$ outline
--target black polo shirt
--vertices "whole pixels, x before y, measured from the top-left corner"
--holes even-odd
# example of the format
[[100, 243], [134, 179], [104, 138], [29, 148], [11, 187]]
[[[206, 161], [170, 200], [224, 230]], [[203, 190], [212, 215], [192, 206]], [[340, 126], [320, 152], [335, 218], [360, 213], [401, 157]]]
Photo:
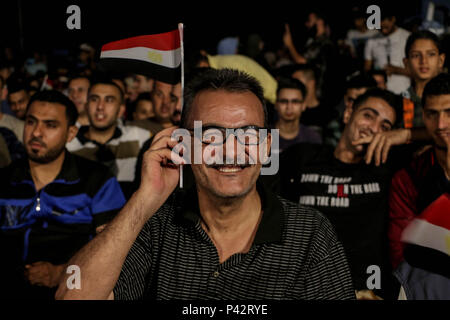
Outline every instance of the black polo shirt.
[[328, 220], [316, 210], [298, 205], [277, 197], [258, 184], [258, 191], [262, 199], [263, 215], [253, 243], [248, 253], [236, 253], [221, 264], [215, 246], [201, 226], [196, 189], [175, 193], [146, 224], [129, 252], [114, 290], [115, 299], [354, 299], [354, 294], [350, 274], [344, 252]]

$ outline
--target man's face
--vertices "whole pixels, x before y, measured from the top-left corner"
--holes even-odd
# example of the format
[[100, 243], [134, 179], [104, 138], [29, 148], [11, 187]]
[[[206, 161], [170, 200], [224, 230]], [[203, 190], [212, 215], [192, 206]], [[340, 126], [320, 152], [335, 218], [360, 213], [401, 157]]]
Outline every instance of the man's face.
[[153, 104], [150, 100], [146, 100], [140, 99], [142, 100], [139, 100], [136, 106], [136, 110], [133, 114], [133, 119], [136, 120], [141, 120], [150, 118], [154, 116]]
[[425, 105], [423, 109], [423, 118], [425, 126], [428, 132], [431, 136], [434, 141], [435, 145], [440, 149], [446, 150], [450, 144], [450, 93], [445, 95], [431, 96], [427, 96]]
[[142, 75], [136, 75], [135, 77], [136, 87], [137, 93], [150, 92], [153, 90], [153, 86], [154, 80], [150, 78], [150, 79]]
[[182, 96], [181, 98], [182, 92], [181, 83], [177, 83], [179, 84], [174, 85], [172, 91], [171, 113], [171, 122], [177, 125], [179, 124], [181, 120], [182, 102]]
[[275, 109], [276, 109], [278, 113], [280, 118], [285, 121], [295, 121], [299, 119], [302, 113], [305, 109], [305, 104], [303, 96], [301, 91], [296, 89], [287, 88], [285, 89], [281, 89], [278, 94], [277, 101], [275, 105]]
[[[237, 154], [238, 147], [237, 144], [239, 143], [234, 135], [230, 135], [224, 144], [220, 146], [221, 156], [223, 159], [222, 164], [215, 164], [207, 165], [204, 160], [201, 164], [193, 164], [192, 167], [198, 188], [202, 191], [219, 198], [228, 198], [243, 197], [255, 188], [256, 181], [260, 173], [261, 165], [259, 162], [255, 164], [249, 164], [250, 150], [248, 146], [239, 148], [245, 150], [245, 155]], [[225, 128], [237, 128], [252, 125], [260, 127], [264, 127], [264, 119], [261, 102], [254, 94], [249, 92], [239, 93], [231, 93], [223, 90], [213, 91], [201, 91], [195, 98], [193, 102], [193, 109], [190, 115], [190, 119], [201, 120], [203, 127], [210, 126], [219, 126]], [[238, 164], [237, 157], [241, 157], [245, 156], [246, 164]], [[227, 159], [233, 159], [232, 164], [226, 164]], [[207, 144], [202, 144], [204, 150], [209, 147]], [[189, 123], [193, 128], [193, 120]], [[270, 136], [268, 136], [268, 141], [270, 146]], [[253, 163], [258, 162], [255, 158]]]
[[71, 141], [76, 134], [77, 128], [74, 126], [69, 127], [65, 111], [65, 106], [59, 104], [39, 101], [34, 101], [30, 106], [26, 115], [24, 130], [24, 145], [29, 158], [32, 161], [43, 164], [52, 162], [59, 157], [64, 150], [65, 144]]
[[411, 73], [414, 79], [429, 80], [434, 77], [438, 75], [441, 71], [445, 60], [445, 54], [440, 54], [438, 49], [432, 40], [426, 39], [417, 39], [412, 45], [408, 57], [404, 59], [404, 63], [407, 68]]
[[362, 154], [364, 151], [364, 146], [362, 145], [353, 146], [352, 143], [353, 142], [367, 136], [372, 136], [380, 132], [385, 132], [391, 130], [396, 119], [396, 115], [394, 110], [385, 100], [374, 97], [370, 97], [361, 105], [347, 117], [348, 112], [347, 108], [344, 117], [344, 122], [346, 125], [341, 139], [345, 139], [345, 144], [349, 150], [355, 154]]
[[382, 20], [381, 21], [380, 25], [381, 27], [380, 32], [384, 35], [386, 36], [392, 33], [395, 29], [396, 19], [395, 17], [390, 17], [392, 18], [386, 18]]
[[361, 95], [365, 93], [367, 90], [366, 86], [362, 88], [351, 88], [347, 89], [346, 93], [344, 96], [344, 101], [346, 108], [352, 108], [353, 106], [354, 101]]
[[125, 106], [121, 100], [119, 89], [112, 85], [106, 84], [97, 84], [90, 89], [87, 106], [87, 113], [91, 126], [97, 130], [103, 131], [115, 126], [119, 117], [121, 117], [125, 110]]
[[29, 97], [28, 93], [24, 90], [20, 90], [20, 91], [9, 94], [9, 104], [11, 109], [17, 118], [22, 119], [26, 118], [25, 117], [27, 105], [29, 101]]
[[155, 87], [152, 93], [152, 100], [154, 108], [155, 115], [159, 122], [170, 122], [171, 120], [172, 111], [171, 104], [173, 100], [172, 95], [172, 89], [173, 85], [158, 81], [155, 82]]
[[310, 29], [317, 25], [316, 24], [318, 19], [315, 13], [310, 13], [307, 18], [306, 23], [305, 21], [305, 26], [309, 29]]
[[77, 109], [79, 114], [84, 114], [86, 109], [85, 106], [87, 101], [87, 97], [90, 84], [89, 80], [85, 78], [77, 78], [70, 81], [68, 89], [69, 97], [74, 103]]

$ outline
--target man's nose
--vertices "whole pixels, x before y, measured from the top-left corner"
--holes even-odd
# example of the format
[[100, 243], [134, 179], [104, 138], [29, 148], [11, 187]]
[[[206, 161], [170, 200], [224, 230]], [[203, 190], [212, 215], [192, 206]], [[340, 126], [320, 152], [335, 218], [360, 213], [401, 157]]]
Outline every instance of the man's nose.
[[35, 137], [41, 137], [42, 135], [42, 125], [38, 123], [34, 126], [34, 127], [32, 131], [32, 135]]
[[450, 121], [450, 117], [443, 112], [438, 114], [438, 129], [447, 129], [449, 126]]

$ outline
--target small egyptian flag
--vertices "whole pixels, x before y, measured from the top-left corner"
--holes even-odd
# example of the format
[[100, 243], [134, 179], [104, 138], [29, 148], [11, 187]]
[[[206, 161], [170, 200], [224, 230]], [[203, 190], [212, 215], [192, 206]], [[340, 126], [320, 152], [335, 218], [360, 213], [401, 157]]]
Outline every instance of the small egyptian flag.
[[416, 218], [405, 228], [402, 234], [402, 241], [406, 243], [404, 254], [404, 258], [411, 265], [446, 276], [450, 278], [450, 193], [444, 193], [434, 201]]
[[182, 51], [180, 34], [179, 29], [164, 33], [138, 36], [112, 42], [106, 44], [102, 46], [100, 57], [99, 66], [100, 70], [116, 73], [134, 73], [148, 76], [154, 79], [168, 83], [175, 84], [180, 82], [181, 74]]

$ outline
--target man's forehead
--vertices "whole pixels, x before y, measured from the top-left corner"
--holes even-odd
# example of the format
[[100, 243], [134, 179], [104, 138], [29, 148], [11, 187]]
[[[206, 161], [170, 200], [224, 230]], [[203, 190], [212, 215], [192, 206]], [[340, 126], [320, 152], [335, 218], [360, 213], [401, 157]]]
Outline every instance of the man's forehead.
[[299, 89], [291, 88], [284, 88], [280, 90], [278, 95], [279, 97], [284, 96], [298, 96], [302, 97], [302, 93]]
[[111, 84], [95, 84], [97, 85], [93, 85], [90, 90], [90, 94], [96, 94], [111, 95], [120, 96], [120, 93], [119, 88]]
[[443, 95], [433, 95], [427, 96], [424, 107], [424, 109], [429, 109], [442, 110], [449, 109], [450, 107], [450, 94], [447, 94]]
[[256, 95], [249, 91], [239, 92], [230, 92], [223, 90], [206, 90], [197, 94], [192, 105], [194, 109], [192, 113], [196, 117], [195, 120], [200, 120], [204, 122], [204, 124], [222, 124], [225, 126], [231, 126], [234, 124], [257, 125], [264, 126], [264, 115], [261, 103]]
[[358, 111], [367, 110], [372, 110], [376, 112], [381, 116], [392, 123], [394, 123], [396, 115], [394, 107], [389, 104], [383, 99], [375, 97], [369, 97], [358, 109]]
[[27, 116], [30, 115], [38, 119], [49, 120], [60, 120], [61, 118], [65, 118], [65, 106], [59, 103], [48, 102], [42, 101], [34, 101], [29, 107], [27, 112]]
[[69, 87], [84, 86], [89, 86], [89, 80], [85, 78], [74, 78], [76, 79], [72, 79], [69, 84]]
[[156, 81], [155, 84], [155, 89], [158, 89], [162, 91], [171, 91], [173, 86], [174, 85], [163, 82], [159, 81]]

